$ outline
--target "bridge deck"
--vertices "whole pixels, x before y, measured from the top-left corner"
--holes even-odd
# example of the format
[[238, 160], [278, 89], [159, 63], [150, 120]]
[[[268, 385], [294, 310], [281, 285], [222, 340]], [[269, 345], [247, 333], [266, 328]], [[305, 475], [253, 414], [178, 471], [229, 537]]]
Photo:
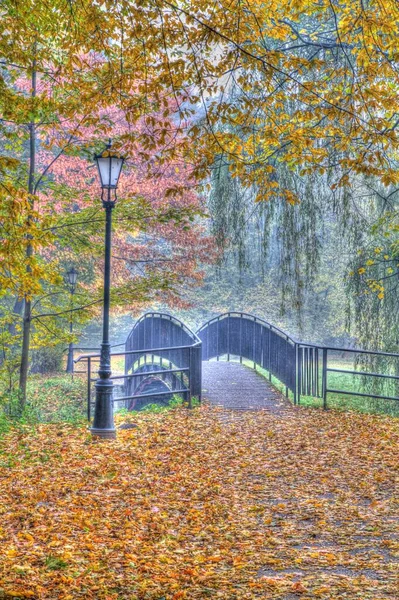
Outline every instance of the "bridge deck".
[[204, 398], [214, 405], [229, 409], [244, 410], [254, 410], [265, 409], [274, 413], [285, 411], [292, 406], [290, 402], [268, 382], [265, 378], [255, 371], [237, 362], [213, 361], [204, 361], [202, 366], [203, 372], [202, 389]]

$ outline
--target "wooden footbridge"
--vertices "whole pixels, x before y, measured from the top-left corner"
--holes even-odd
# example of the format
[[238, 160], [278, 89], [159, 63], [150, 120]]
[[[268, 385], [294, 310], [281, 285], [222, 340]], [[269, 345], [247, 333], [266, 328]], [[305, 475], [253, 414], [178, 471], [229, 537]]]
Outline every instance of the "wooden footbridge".
[[[114, 371], [114, 401], [119, 408], [123, 406], [131, 410], [139, 410], [149, 404], [167, 404], [175, 395], [183, 397], [190, 406], [205, 399], [213, 404], [232, 409], [265, 409], [276, 412], [300, 403], [303, 396], [320, 398], [323, 406], [327, 408], [328, 394], [338, 394], [374, 398], [383, 401], [399, 401], [399, 354], [346, 348], [330, 347], [301, 342], [264, 320], [250, 314], [234, 312], [225, 313], [205, 323], [195, 334], [183, 322], [169, 314], [150, 312], [141, 317], [135, 324], [126, 341], [123, 351], [112, 352], [112, 360], [119, 365]], [[88, 414], [90, 420], [93, 391], [99, 354], [83, 354], [75, 362], [86, 362]], [[125, 372], [119, 372], [121, 361]]]

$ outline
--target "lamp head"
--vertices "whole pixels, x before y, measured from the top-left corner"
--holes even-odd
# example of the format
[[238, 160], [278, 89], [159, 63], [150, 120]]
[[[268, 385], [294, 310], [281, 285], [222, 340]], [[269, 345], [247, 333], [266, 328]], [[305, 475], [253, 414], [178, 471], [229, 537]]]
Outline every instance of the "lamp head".
[[69, 285], [73, 288], [76, 286], [78, 273], [74, 267], [71, 268], [71, 269], [67, 271], [67, 278]]
[[96, 163], [100, 179], [102, 190], [108, 190], [109, 194], [112, 189], [116, 191], [119, 179], [125, 159], [112, 151], [112, 144], [110, 139], [103, 153], [93, 156]]

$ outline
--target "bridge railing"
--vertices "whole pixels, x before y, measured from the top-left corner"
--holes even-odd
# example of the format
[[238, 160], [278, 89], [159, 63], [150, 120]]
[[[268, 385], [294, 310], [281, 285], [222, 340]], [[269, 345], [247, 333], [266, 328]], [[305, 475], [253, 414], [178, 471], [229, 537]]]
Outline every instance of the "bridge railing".
[[[157, 399], [161, 396], [169, 397], [175, 395], [182, 396], [190, 408], [192, 407], [192, 399], [195, 395], [201, 400], [201, 395], [198, 391], [198, 352], [200, 354], [200, 344], [192, 346], [187, 346], [160, 348], [151, 348], [125, 352], [111, 353], [111, 361], [121, 358], [130, 362], [133, 358], [137, 369], [131, 373], [111, 375], [110, 379], [119, 385], [122, 390], [122, 394], [114, 393], [113, 402], [127, 406], [129, 401]], [[100, 353], [79, 356], [76, 362], [84, 362], [87, 385], [87, 419], [91, 420], [94, 397], [94, 385], [97, 379], [96, 370], [100, 360]], [[135, 393], [143, 381], [150, 376], [157, 376], [162, 382], [168, 378], [173, 381], [175, 385], [169, 385], [167, 390], [163, 391], [158, 390], [151, 393]], [[179, 352], [179, 356], [183, 358], [183, 367], [176, 366], [169, 359], [172, 351]], [[149, 370], [143, 370], [142, 366], [153, 367]]]
[[383, 352], [351, 348], [345, 348], [324, 346], [319, 349], [322, 359], [322, 369], [321, 396], [324, 408], [327, 408], [328, 397], [333, 398], [344, 396], [349, 396], [357, 398], [371, 398], [378, 403], [390, 401], [397, 405], [399, 401], [399, 354], [390, 352]]
[[381, 408], [380, 404], [385, 402], [385, 410], [388, 401], [396, 403], [395, 412], [399, 407], [399, 353], [385, 352], [343, 347], [305, 344], [297, 341], [297, 351], [298, 359], [296, 373], [297, 380], [295, 400], [299, 405], [302, 397], [311, 397], [320, 398], [323, 407], [327, 408], [328, 400], [335, 405], [342, 405], [344, 396], [349, 398], [353, 406], [353, 399], [371, 399], [374, 403], [373, 408]]
[[267, 372], [270, 381], [274, 377], [283, 384], [287, 398], [291, 394], [294, 404], [299, 404], [304, 397], [319, 398], [323, 407], [327, 409], [328, 399], [334, 402], [343, 395], [355, 398], [370, 398], [378, 402], [390, 401], [399, 402], [399, 354], [349, 348], [331, 347], [301, 342], [261, 318], [242, 312], [230, 312], [215, 317], [202, 326], [196, 333], [203, 343], [203, 360], [220, 359], [224, 357], [229, 360], [249, 361], [255, 369], [259, 367]]
[[283, 331], [262, 319], [244, 312], [228, 312], [212, 319], [201, 327], [197, 332], [198, 337], [202, 340], [202, 350], [203, 360], [209, 360], [213, 358], [219, 359], [224, 356], [229, 360], [237, 358], [242, 364], [243, 360], [250, 361], [255, 369], [258, 366], [269, 372], [269, 380], [273, 375], [286, 386], [286, 395], [290, 389], [296, 398], [296, 375], [298, 358], [296, 341]]
[[[201, 342], [197, 336], [180, 321], [170, 315], [159, 313], [147, 313], [137, 321], [127, 339], [124, 351], [111, 353], [111, 361], [113, 374], [111, 378], [114, 382], [114, 391], [113, 402], [126, 407], [138, 406], [138, 402], [156, 401], [163, 397], [166, 399], [176, 395], [182, 396], [191, 408], [192, 398], [197, 397], [201, 402], [201, 373], [202, 369]], [[85, 363], [87, 382], [87, 416], [90, 421], [94, 396], [93, 384], [96, 380], [95, 367], [100, 361], [100, 353], [81, 355], [75, 362]], [[145, 382], [158, 381], [163, 388], [147, 393], [142, 392]]]

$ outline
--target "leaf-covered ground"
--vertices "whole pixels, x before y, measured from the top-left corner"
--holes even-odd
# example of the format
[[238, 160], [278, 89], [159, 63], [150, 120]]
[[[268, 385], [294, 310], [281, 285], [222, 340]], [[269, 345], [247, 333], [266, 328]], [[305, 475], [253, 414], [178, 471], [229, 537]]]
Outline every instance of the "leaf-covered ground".
[[201, 408], [190, 412], [183, 409], [162, 414], [133, 416], [138, 428], [119, 431], [117, 442], [93, 442], [85, 429], [68, 425], [42, 425], [28, 431], [18, 430], [8, 434], [0, 441], [0, 598], [75, 599], [218, 599], [253, 598], [291, 600], [302, 598], [375, 600], [399, 597], [398, 480], [398, 452], [399, 422], [389, 418], [303, 409], [289, 410], [282, 416], [255, 412], [229, 417], [215, 409]]

